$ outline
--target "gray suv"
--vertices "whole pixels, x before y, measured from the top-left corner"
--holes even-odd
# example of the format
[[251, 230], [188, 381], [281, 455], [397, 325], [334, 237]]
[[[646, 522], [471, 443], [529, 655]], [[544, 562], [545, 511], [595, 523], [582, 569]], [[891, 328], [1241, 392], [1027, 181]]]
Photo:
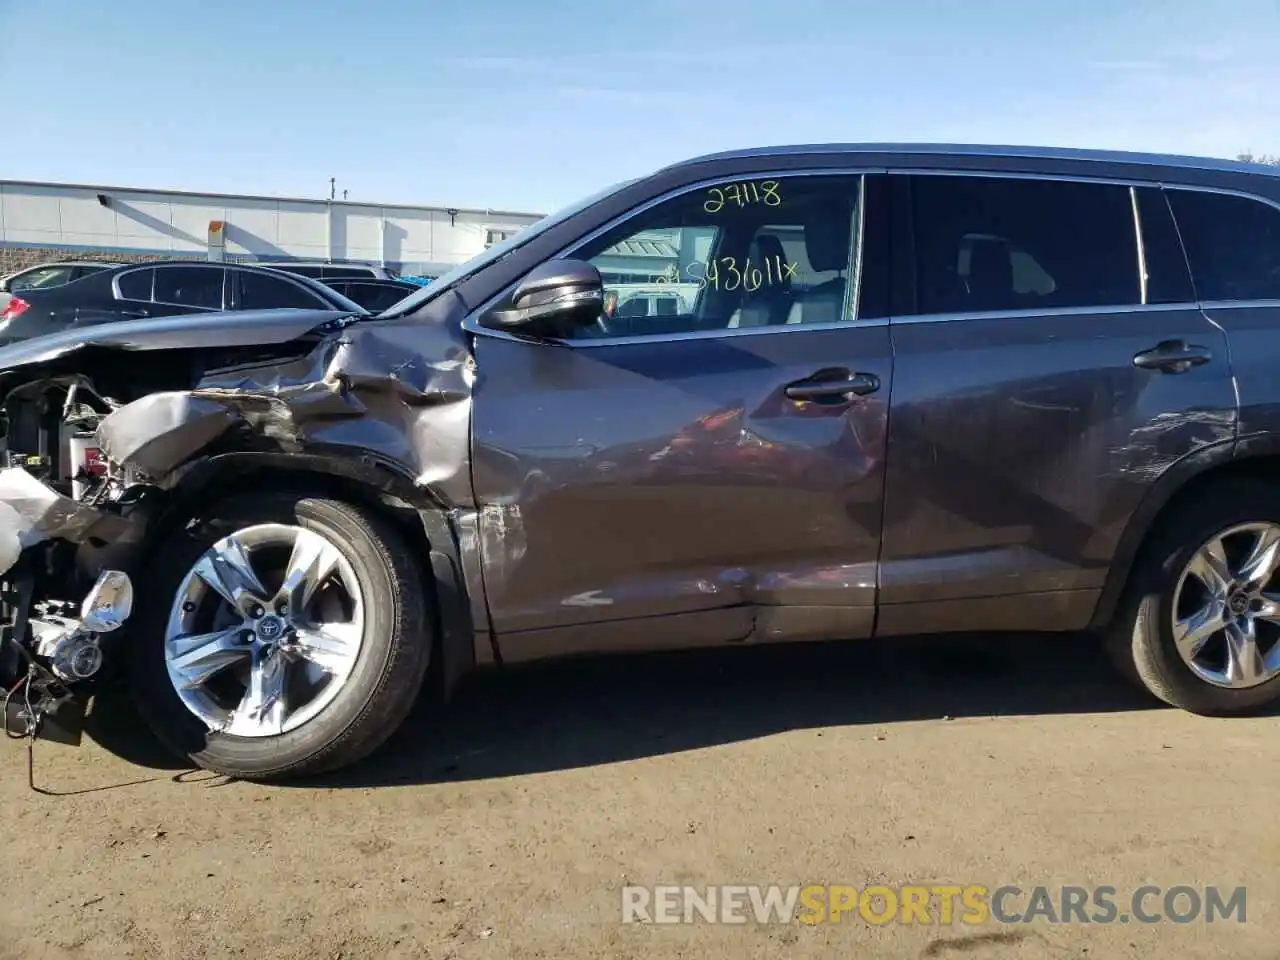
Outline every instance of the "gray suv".
[[[1250, 714], [1280, 698], [1280, 250], [1280, 180], [1276, 170], [1217, 160], [1027, 148], [824, 144], [702, 156], [608, 190], [523, 231], [372, 320], [236, 314], [108, 325], [0, 351], [10, 449], [31, 456], [0, 477], [0, 501], [17, 509], [22, 552], [6, 577], [10, 643], [45, 670], [32, 701], [56, 704], [79, 633], [42, 626], [37, 601], [83, 602], [106, 662], [124, 662], [142, 710], [167, 744], [203, 766], [242, 777], [272, 777], [340, 767], [370, 753], [404, 719], [432, 664], [442, 695], [467, 671], [569, 654], [999, 630], [1100, 633], [1121, 671], [1162, 700], [1202, 714]], [[65, 410], [90, 437], [92, 463], [60, 450], [48, 410]], [[675, 310], [622, 312], [617, 292], [670, 284]], [[119, 600], [130, 577], [137, 602]]]

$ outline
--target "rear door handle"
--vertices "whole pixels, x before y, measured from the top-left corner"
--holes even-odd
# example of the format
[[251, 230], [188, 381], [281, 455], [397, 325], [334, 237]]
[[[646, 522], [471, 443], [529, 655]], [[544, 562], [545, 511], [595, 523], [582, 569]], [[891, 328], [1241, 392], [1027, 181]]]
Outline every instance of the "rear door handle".
[[846, 399], [872, 393], [879, 389], [880, 383], [879, 378], [872, 374], [858, 373], [841, 379], [829, 380], [811, 378], [789, 384], [785, 389], [785, 395], [792, 400], [805, 401], [841, 398]]
[[1156, 370], [1168, 373], [1182, 373], [1212, 360], [1212, 355], [1206, 347], [1190, 344], [1182, 340], [1167, 340], [1160, 343], [1154, 348], [1140, 352], [1133, 357], [1133, 365], [1143, 369]]

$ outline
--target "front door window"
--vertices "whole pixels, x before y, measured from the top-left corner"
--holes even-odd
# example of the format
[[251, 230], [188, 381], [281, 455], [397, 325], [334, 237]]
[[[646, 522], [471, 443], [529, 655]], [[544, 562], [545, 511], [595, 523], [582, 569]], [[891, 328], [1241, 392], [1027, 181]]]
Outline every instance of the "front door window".
[[573, 332], [575, 338], [654, 336], [755, 327], [837, 323], [854, 319], [859, 255], [861, 177], [797, 176], [750, 178], [696, 188], [654, 206], [580, 248], [573, 256], [591, 261], [600, 271], [605, 284], [605, 311], [599, 324]]

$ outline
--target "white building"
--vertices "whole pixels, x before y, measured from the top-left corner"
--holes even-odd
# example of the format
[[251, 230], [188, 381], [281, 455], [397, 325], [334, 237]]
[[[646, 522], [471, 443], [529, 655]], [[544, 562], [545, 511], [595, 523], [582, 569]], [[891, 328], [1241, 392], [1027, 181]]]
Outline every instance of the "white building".
[[367, 262], [389, 266], [406, 275], [436, 276], [536, 220], [540, 214], [490, 210], [198, 193], [76, 184], [0, 181], [0, 274], [32, 263], [55, 259], [185, 257], [249, 261], [288, 259]]

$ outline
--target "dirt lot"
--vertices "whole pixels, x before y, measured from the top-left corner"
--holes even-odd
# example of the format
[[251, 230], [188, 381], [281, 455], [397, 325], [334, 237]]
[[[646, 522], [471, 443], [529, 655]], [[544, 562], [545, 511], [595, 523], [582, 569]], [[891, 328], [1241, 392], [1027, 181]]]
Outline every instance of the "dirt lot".
[[[36, 745], [36, 783], [57, 796], [28, 792], [21, 743], [0, 745], [6, 895], [0, 902], [0, 957], [252, 957], [257, 958], [712, 957], [1277, 957], [1280, 905], [1280, 720], [1210, 721], [1155, 707], [1117, 683], [1085, 639], [972, 638], [708, 653], [564, 664], [472, 682], [442, 715], [424, 709], [383, 753], [353, 772], [317, 785], [266, 788], [181, 770], [168, 762], [120, 709], [100, 714], [85, 748]], [[1140, 884], [1247, 886], [1247, 923], [934, 927], [894, 925], [622, 925], [620, 891], [623, 884], [943, 883], [1112, 884], [1123, 899]]]

